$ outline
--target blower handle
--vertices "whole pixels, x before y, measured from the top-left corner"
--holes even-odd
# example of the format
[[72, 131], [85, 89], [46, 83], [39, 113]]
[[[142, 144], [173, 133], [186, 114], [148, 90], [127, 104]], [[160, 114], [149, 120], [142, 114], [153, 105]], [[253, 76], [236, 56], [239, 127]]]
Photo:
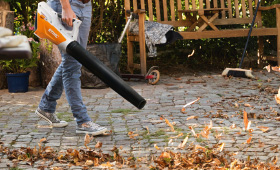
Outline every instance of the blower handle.
[[[74, 39], [72, 40], [77, 40], [78, 34], [79, 32], [79, 28], [82, 22], [78, 16], [76, 17], [78, 18], [73, 18], [72, 21], [73, 25], [73, 29], [71, 30], [66, 30], [65, 32], [72, 38]], [[59, 13], [57, 13], [58, 18], [62, 19], [62, 15]]]

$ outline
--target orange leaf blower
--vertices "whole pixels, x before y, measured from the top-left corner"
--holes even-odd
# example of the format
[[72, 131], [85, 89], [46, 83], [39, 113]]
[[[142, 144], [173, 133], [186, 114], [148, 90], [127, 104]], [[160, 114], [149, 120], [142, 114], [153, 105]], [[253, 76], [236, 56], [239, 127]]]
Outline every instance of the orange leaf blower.
[[146, 105], [146, 100], [141, 96], [109, 68], [107, 67], [98, 59], [92, 54], [85, 49], [76, 41], [78, 34], [79, 28], [81, 21], [77, 19], [73, 19], [73, 29], [70, 31], [66, 30], [62, 24], [61, 16], [52, 9], [48, 4], [44, 2], [39, 2], [38, 7], [35, 24], [35, 35], [40, 38], [44, 38], [49, 40], [58, 46], [62, 50], [66, 52], [78, 61], [85, 67], [89, 70], [101, 80], [105, 83], [124, 98], [139, 109], [141, 109]]

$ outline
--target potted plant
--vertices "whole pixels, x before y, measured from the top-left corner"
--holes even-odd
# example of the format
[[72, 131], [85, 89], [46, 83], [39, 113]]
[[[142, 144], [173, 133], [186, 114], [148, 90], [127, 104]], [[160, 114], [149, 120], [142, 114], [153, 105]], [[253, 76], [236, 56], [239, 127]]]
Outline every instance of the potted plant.
[[18, 59], [6, 60], [2, 60], [1, 59], [0, 64], [4, 70], [5, 70], [7, 79], [9, 92], [13, 93], [18, 92], [26, 92], [28, 91], [29, 79], [30, 72], [26, 70], [29, 68], [36, 67], [38, 62], [39, 61], [38, 56], [39, 43], [37, 42], [32, 38], [30, 38], [29, 41], [31, 46], [32, 52], [32, 58], [30, 59]]

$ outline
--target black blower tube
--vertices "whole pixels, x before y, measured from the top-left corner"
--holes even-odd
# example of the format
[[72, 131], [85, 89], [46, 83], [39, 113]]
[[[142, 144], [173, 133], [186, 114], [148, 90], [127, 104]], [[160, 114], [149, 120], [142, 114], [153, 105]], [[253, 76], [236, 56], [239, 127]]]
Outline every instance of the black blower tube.
[[110, 69], [106, 66], [98, 59], [92, 54], [82, 47], [77, 41], [72, 41], [74, 42], [69, 43], [66, 49], [66, 52], [73, 57], [96, 76], [124, 98], [139, 109], [141, 109], [145, 106], [146, 102], [146, 100], [141, 96], [133, 89], [123, 80]]

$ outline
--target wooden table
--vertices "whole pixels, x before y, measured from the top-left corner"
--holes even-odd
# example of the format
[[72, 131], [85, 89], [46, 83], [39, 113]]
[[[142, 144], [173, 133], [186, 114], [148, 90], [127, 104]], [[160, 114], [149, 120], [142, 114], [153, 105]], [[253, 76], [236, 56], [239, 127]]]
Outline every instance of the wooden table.
[[[213, 30], [218, 31], [220, 30], [212, 23], [219, 15], [219, 12], [228, 10], [228, 8], [210, 8], [208, 9], [199, 9], [183, 10], [179, 10], [179, 12], [184, 13], [185, 13], [186, 17], [186, 19], [192, 22], [193, 24], [186, 30], [189, 31], [194, 31], [196, 26], [200, 27], [199, 28], [197, 31], [197, 32], [201, 32], [208, 26], [210, 26]], [[197, 19], [197, 15], [199, 16]]]

